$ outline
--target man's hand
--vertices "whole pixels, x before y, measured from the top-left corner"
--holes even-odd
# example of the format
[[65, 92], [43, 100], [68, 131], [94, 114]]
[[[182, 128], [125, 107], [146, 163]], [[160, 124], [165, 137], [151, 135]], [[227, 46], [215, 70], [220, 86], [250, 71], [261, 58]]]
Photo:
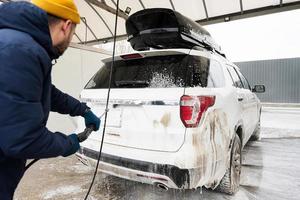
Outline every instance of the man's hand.
[[88, 127], [92, 125], [96, 128], [95, 129], [94, 131], [98, 131], [100, 126], [101, 120], [90, 110], [88, 110], [84, 115], [85, 123], [86, 127]]

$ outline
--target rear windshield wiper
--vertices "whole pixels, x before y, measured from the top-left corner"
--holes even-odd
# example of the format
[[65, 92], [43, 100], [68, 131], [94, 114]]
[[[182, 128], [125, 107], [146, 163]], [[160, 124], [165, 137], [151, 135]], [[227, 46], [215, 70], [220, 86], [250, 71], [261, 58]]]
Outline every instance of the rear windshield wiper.
[[147, 81], [136, 80], [132, 81], [128, 80], [130, 81], [115, 81], [115, 85], [118, 87], [123, 87], [138, 88], [147, 87], [149, 86], [149, 82]]

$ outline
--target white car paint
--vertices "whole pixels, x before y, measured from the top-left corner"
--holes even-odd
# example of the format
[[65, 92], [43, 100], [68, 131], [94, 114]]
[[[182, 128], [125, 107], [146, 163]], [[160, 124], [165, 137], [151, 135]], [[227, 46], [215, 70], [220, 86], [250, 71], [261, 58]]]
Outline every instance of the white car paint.
[[[203, 49], [192, 50], [181, 49], [155, 50], [138, 52], [143, 57], [163, 55], [171, 55], [184, 54], [204, 57], [220, 65], [224, 76], [224, 86], [217, 88], [192, 87], [182, 88], [149, 88], [111, 89], [108, 117], [103, 149], [104, 156], [111, 159], [101, 161], [100, 170], [108, 174], [128, 179], [151, 184], [161, 183], [170, 188], [178, 188], [187, 189], [205, 186], [210, 189], [216, 187], [224, 175], [229, 165], [231, 145], [238, 128], [241, 128], [242, 145], [245, 145], [255, 129], [259, 121], [261, 107], [258, 98], [248, 89], [233, 87], [233, 81], [227, 69], [230, 65], [239, 71], [239, 69], [222, 56]], [[186, 128], [180, 118], [180, 99], [184, 94], [192, 96], [215, 96], [215, 103], [205, 111], [196, 127]], [[77, 155], [82, 162], [93, 165], [102, 139], [104, 120], [104, 118], [99, 131], [91, 134], [90, 138], [82, 144], [82, 150]], [[87, 102], [89, 107], [99, 116], [104, 112], [107, 95], [107, 89], [84, 89], [81, 94], [82, 100]], [[84, 129], [84, 122], [79, 118], [78, 125], [78, 133]], [[152, 101], [162, 102], [166, 105], [151, 105]], [[120, 60], [123, 58], [117, 55], [116, 60]], [[103, 62], [111, 61], [107, 59]], [[165, 166], [165, 171], [161, 171]], [[169, 171], [171, 169], [177, 172]], [[179, 176], [188, 176], [183, 178]]]

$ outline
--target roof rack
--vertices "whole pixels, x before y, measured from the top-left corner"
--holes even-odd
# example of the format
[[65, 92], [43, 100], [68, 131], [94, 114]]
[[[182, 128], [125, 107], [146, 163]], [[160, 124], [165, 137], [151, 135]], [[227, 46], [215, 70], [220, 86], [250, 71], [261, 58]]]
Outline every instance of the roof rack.
[[199, 46], [209, 50], [214, 51], [225, 57], [221, 50], [220, 46], [216, 44], [208, 31], [207, 31], [200, 25], [188, 18], [173, 10], [164, 8], [156, 8], [152, 9], [145, 9], [137, 12], [132, 15], [127, 19], [126, 24], [126, 29], [128, 37], [128, 40], [133, 48], [138, 51], [147, 50], [151, 48], [159, 49], [182, 48], [192, 48], [195, 46]]

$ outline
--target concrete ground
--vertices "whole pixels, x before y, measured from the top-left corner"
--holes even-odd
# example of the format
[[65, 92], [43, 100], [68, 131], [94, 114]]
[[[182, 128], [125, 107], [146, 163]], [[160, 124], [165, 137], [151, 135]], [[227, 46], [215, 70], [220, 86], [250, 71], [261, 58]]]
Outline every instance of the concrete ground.
[[[262, 115], [262, 128], [263, 140], [256, 142], [249, 142], [243, 151], [243, 164], [240, 190], [233, 196], [231, 196], [204, 189], [180, 191], [176, 190], [162, 191], [152, 186], [118, 178], [100, 173], [98, 173], [91, 195], [90, 199], [113, 200], [148, 200], [169, 199], [180, 200], [184, 199], [191, 200], [201, 199], [252, 200], [256, 199], [271, 200], [296, 200], [300, 199], [300, 130], [300, 109], [294, 108], [290, 109], [284, 108], [264, 108]], [[83, 165], [73, 156], [68, 158], [59, 158], [40, 161], [29, 170], [24, 177], [17, 190], [15, 196], [14, 200], [62, 200], [71, 199], [75, 200], [84, 199], [85, 194], [92, 178], [93, 170]]]

